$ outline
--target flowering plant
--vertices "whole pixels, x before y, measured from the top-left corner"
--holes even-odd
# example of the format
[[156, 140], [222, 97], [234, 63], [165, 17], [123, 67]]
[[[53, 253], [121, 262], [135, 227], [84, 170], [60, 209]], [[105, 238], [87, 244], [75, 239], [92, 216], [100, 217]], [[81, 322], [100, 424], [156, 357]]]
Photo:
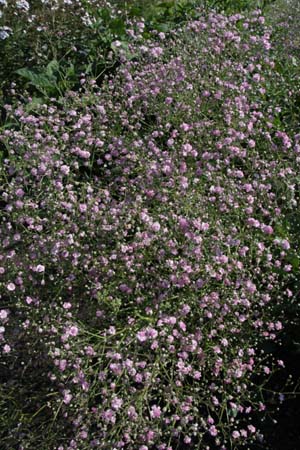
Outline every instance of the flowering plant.
[[[270, 30], [258, 9], [248, 16], [237, 14], [228, 17], [210, 12], [167, 36], [161, 31], [152, 42], [127, 44], [129, 54], [117, 43], [121, 64], [114, 78], [106, 76], [100, 89], [93, 79], [82, 77], [79, 91], [36, 105], [28, 98], [14, 106], [6, 105], [7, 123], [0, 136], [3, 149], [1, 238], [3, 250], [0, 257], [1, 295], [1, 346], [6, 367], [13, 368], [5, 383], [8, 395], [17, 399], [16, 391], [21, 383], [25, 401], [16, 400], [21, 411], [5, 439], [10, 447], [22, 442], [19, 448], [88, 449], [150, 449], [203, 448], [238, 449], [260, 437], [253, 416], [264, 412], [263, 386], [273, 372], [285, 363], [264, 352], [265, 343], [279, 341], [285, 306], [296, 299], [290, 285], [300, 261], [294, 251], [295, 237], [284, 218], [298, 206], [300, 136], [277, 126], [276, 105], [266, 102], [270, 80], [275, 77]], [[41, 381], [38, 398], [33, 394], [37, 378]], [[44, 436], [36, 435], [35, 429], [43, 430]]]

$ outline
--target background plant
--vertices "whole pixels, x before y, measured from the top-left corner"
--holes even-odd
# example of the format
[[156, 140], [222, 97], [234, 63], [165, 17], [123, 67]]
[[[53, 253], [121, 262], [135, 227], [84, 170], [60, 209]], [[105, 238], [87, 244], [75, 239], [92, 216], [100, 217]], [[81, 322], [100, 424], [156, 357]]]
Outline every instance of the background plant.
[[[151, 38], [153, 29], [159, 32], [167, 32], [179, 25], [189, 18], [195, 17], [197, 6], [216, 8], [231, 13], [256, 7], [263, 7], [271, 2], [255, 0], [245, 2], [244, 0], [232, 2], [204, 0], [169, 0], [161, 1], [135, 0], [129, 1], [87, 0], [65, 1], [60, 0], [32, 1], [2, 0], [0, 7], [0, 51], [1, 55], [0, 76], [2, 93], [8, 102], [10, 95], [9, 91], [11, 83], [16, 83], [17, 89], [21, 93], [24, 87], [28, 87], [28, 80], [32, 92], [36, 90], [44, 95], [59, 96], [69, 88], [79, 88], [80, 73], [92, 75], [100, 83], [104, 72], [113, 69], [117, 64], [112, 43], [117, 39], [126, 45], [131, 35], [138, 31], [145, 38]], [[142, 28], [134, 31], [130, 25], [132, 21], [139, 23]], [[49, 75], [49, 64], [53, 69]]]

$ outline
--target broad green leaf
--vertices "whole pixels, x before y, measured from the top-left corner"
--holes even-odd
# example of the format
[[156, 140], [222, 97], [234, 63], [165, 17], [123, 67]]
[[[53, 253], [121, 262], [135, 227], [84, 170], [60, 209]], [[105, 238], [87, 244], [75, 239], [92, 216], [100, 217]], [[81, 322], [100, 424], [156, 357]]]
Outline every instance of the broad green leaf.
[[54, 59], [47, 65], [46, 71], [45, 71], [48, 76], [53, 76], [54, 72], [59, 71], [59, 65], [58, 61]]

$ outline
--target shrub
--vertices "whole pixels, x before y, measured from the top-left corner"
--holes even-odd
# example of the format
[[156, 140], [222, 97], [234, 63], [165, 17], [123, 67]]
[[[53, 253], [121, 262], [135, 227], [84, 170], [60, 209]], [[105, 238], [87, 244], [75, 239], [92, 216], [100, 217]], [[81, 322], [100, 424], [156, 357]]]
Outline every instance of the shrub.
[[30, 98], [14, 107], [7, 105], [7, 127], [2, 131], [3, 161], [1, 287], [1, 345], [6, 368], [3, 398], [4, 421], [9, 419], [8, 401], [12, 398], [19, 409], [10, 421], [10, 431], [4, 430], [2, 440], [8, 448], [23, 443], [18, 448], [63, 449], [114, 449], [239, 448], [260, 437], [253, 423], [253, 415], [265, 411], [263, 385], [282, 363], [265, 352], [267, 344], [280, 340], [285, 305], [296, 301], [289, 286], [299, 262], [285, 216], [297, 206], [299, 191], [299, 138], [276, 125], [276, 104], [266, 105], [269, 81], [275, 77], [270, 32], [259, 10], [249, 16], [210, 13], [188, 23], [183, 29], [166, 36], [162, 31], [153, 42], [123, 46], [118, 41], [114, 44], [122, 63], [114, 79], [106, 77], [100, 89], [94, 80], [81, 78], [82, 88], [50, 103], [34, 104]]

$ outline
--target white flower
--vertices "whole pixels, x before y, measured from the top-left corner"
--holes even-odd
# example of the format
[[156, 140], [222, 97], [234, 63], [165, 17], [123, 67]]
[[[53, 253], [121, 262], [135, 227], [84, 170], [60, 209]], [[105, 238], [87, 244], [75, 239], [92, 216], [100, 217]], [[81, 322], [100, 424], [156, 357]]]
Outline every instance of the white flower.
[[21, 9], [25, 11], [29, 11], [30, 7], [29, 3], [25, 0], [18, 0], [16, 3], [16, 7], [19, 9]]
[[4, 40], [7, 39], [12, 31], [12, 29], [8, 27], [5, 26], [0, 28], [0, 40]]

